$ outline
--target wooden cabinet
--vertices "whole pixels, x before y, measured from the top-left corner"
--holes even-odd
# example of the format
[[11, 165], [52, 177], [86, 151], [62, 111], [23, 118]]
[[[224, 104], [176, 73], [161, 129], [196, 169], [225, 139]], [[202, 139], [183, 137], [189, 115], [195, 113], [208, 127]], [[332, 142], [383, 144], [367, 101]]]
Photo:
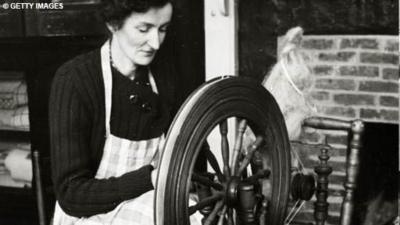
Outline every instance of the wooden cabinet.
[[[37, 221], [37, 214], [35, 197], [34, 190], [31, 186], [25, 185], [28, 182], [15, 181], [12, 179], [10, 173], [3, 170], [0, 175], [0, 224], [22, 224], [26, 223], [30, 221]], [[27, 131], [23, 131], [13, 130], [10, 128], [4, 129], [0, 127], [0, 142], [5, 141], [19, 143], [17, 142], [26, 143], [30, 141], [30, 133]], [[16, 151], [14, 146], [12, 151]]]
[[[40, 153], [40, 159], [42, 178], [45, 190], [45, 201], [47, 216], [51, 217], [54, 206], [54, 196], [51, 189], [51, 184], [49, 152], [48, 105], [48, 101], [52, 79], [57, 68], [63, 63], [77, 55], [99, 47], [106, 38], [104, 25], [95, 15], [95, 10], [99, 8], [97, 4], [80, 4], [75, 0], [73, 4], [66, 6], [64, 10], [10, 10], [0, 9], [0, 79], [5, 74], [17, 76], [25, 82], [27, 86], [29, 117], [30, 129], [24, 130], [9, 128], [0, 125], [0, 143], [4, 140], [31, 144], [31, 151], [36, 150]], [[38, 224], [38, 214], [34, 181], [30, 187], [13, 187], [2, 185], [0, 181], [0, 224], [30, 224]]]
[[[105, 26], [102, 22], [98, 13], [100, 5], [98, 4], [96, 0], [90, 1], [59, 1], [63, 8], [59, 9], [5, 9], [0, 6], [0, 38], [38, 37], [61, 36], [94, 36], [105, 35], [107, 31]], [[29, 2], [35, 4], [44, 1], [33, 0]], [[11, 0], [7, 0], [6, 3], [11, 3]]]
[[[30, 156], [30, 144], [31, 140], [29, 124], [28, 95], [27, 91], [26, 74], [27, 69], [25, 61], [27, 55], [23, 56], [18, 56], [18, 51], [3, 46], [9, 46], [9, 43], [0, 43], [0, 81], [0, 178], [0, 224], [23, 224], [31, 220], [36, 220], [36, 206], [34, 190], [32, 187], [32, 172]], [[21, 215], [16, 212], [23, 212]]]
[[[51, 83], [55, 72], [60, 65], [78, 54], [100, 47], [107, 37], [105, 27], [95, 13], [98, 7], [97, 0], [57, 0], [64, 3], [64, 10], [30, 10], [20, 11], [0, 10], [0, 71], [22, 71], [28, 88], [30, 132], [0, 131], [0, 138], [28, 138], [31, 143], [31, 149], [39, 151], [42, 176], [46, 194], [45, 198], [47, 210], [47, 216], [51, 217], [54, 206], [54, 197], [51, 192], [48, 115], [48, 103]], [[176, 21], [165, 41], [164, 50], [159, 52], [159, 59], [166, 60], [175, 66], [177, 85], [180, 91], [179, 101], [183, 101], [188, 95], [204, 81], [204, 41], [203, 18], [203, 1], [193, 1], [177, 0], [175, 6], [174, 11]], [[37, 212], [34, 184], [31, 189], [21, 189], [0, 187], [0, 224], [27, 224], [31, 225], [37, 223]], [[26, 217], [28, 222], [17, 220]]]
[[84, 3], [80, 4], [73, 4], [63, 3], [63, 9], [45, 10], [35, 10], [25, 11], [26, 36], [95, 36], [101, 34], [105, 34], [106, 30], [98, 15], [99, 4], [93, 4]]
[[[14, 10], [10, 10], [4, 9], [0, 6], [0, 37], [21, 37], [24, 35], [23, 18], [23, 13], [22, 11]], [[9, 1], [4, 1], [7, 2], [11, 2]]]

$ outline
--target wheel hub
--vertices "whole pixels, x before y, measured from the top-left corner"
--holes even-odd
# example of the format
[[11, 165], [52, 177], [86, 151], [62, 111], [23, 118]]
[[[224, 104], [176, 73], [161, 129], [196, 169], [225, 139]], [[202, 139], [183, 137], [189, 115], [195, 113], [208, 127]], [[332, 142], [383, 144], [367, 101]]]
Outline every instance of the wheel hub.
[[254, 184], [251, 183], [245, 180], [241, 180], [241, 177], [234, 176], [229, 179], [226, 186], [226, 202], [228, 207], [237, 209], [238, 217], [241, 220], [242, 224], [253, 224], [256, 222], [255, 211], [256, 206], [258, 201], [257, 201], [255, 188]]
[[238, 199], [238, 187], [240, 183], [240, 178], [236, 176], [235, 177], [231, 177], [228, 181], [226, 187], [226, 201], [228, 206], [230, 207], [234, 207], [237, 205]]

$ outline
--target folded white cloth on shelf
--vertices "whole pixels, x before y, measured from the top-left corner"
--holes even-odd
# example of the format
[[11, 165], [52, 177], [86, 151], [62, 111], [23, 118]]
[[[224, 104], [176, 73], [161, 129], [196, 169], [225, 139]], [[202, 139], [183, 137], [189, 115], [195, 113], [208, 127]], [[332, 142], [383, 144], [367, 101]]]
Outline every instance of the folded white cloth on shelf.
[[21, 86], [25, 84], [25, 81], [22, 79], [0, 79], [0, 93], [12, 93], [19, 89]]
[[25, 130], [29, 130], [29, 113], [28, 106], [24, 106], [14, 109], [0, 109], [0, 126], [3, 127], [8, 127], [17, 128]]
[[8, 153], [4, 161], [4, 164], [6, 168], [10, 173], [12, 178], [16, 180], [32, 182], [32, 167], [31, 152], [26, 150], [17, 149], [13, 149]]
[[9, 172], [8, 171], [4, 173], [0, 173], [0, 186], [14, 187], [18, 188], [31, 187], [31, 182], [15, 180], [13, 179], [12, 178]]
[[[17, 107], [22, 105], [26, 105], [28, 102], [27, 90], [27, 86], [25, 82], [21, 81], [0, 81], [0, 109], [13, 109]], [[4, 84], [9, 85], [11, 86], [9, 87], [5, 87]]]
[[9, 152], [3, 151], [5, 152], [0, 152], [0, 174], [4, 174], [7, 170], [5, 167], [5, 166], [4, 162], [6, 157], [8, 153]]

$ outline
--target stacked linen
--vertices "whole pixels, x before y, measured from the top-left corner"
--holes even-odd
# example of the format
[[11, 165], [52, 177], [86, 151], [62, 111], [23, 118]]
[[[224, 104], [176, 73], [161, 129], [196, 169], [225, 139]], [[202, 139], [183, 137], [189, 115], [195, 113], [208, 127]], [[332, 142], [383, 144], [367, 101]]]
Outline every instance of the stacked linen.
[[30, 149], [30, 145], [18, 145], [13, 148], [6, 150], [0, 152], [0, 186], [17, 187], [31, 187], [32, 177], [32, 163]]
[[5, 152], [0, 152], [0, 175], [6, 173], [6, 170], [4, 162], [6, 155], [7, 157], [7, 152], [3, 151]]
[[[0, 130], [14, 130], [29, 131], [29, 116], [28, 105], [27, 86], [23, 78], [23, 74], [18, 72], [4, 72], [0, 72]], [[30, 145], [25, 143], [21, 143], [9, 140], [0, 139], [0, 186], [19, 187], [30, 187], [32, 179], [32, 164], [30, 156]]]
[[0, 82], [0, 129], [29, 130], [29, 113], [27, 103], [28, 103], [27, 88], [26, 83], [22, 80], [5, 79], [1, 79]]
[[29, 131], [29, 115], [28, 106], [23, 106], [15, 109], [0, 109], [0, 129], [1, 129], [24, 130]]
[[0, 108], [3, 109], [13, 109], [18, 107], [19, 106], [23, 105], [27, 105], [28, 101], [27, 94], [27, 87], [25, 82], [21, 80], [0, 80]]

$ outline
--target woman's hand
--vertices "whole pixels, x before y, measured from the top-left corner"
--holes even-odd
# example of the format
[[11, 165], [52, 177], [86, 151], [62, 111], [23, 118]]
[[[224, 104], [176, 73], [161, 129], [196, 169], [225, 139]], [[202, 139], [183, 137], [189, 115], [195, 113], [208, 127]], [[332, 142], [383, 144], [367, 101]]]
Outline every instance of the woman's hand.
[[158, 173], [158, 169], [154, 169], [153, 171], [152, 169], [151, 176], [151, 180], [154, 188], [155, 186], [156, 188], [156, 182]]

